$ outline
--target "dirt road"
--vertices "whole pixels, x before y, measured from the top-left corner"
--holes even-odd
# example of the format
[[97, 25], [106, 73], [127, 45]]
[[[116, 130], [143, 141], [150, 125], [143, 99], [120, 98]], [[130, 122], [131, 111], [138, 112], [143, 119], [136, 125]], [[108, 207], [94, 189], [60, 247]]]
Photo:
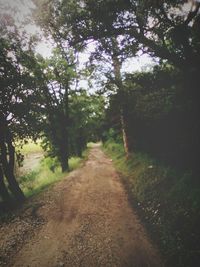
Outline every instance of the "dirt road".
[[95, 146], [91, 150], [88, 160], [83, 167], [74, 171], [62, 181], [54, 186], [48, 194], [43, 200], [43, 205], [36, 211], [38, 216], [43, 217], [45, 222], [32, 238], [22, 246], [21, 250], [14, 256], [10, 263], [10, 266], [21, 267], [50, 267], [67, 266], [71, 267], [82, 266], [87, 267], [108, 266], [133, 267], [162, 266], [158, 253], [151, 243], [137, 216], [128, 203], [127, 196], [112, 163], [101, 150], [99, 146]]

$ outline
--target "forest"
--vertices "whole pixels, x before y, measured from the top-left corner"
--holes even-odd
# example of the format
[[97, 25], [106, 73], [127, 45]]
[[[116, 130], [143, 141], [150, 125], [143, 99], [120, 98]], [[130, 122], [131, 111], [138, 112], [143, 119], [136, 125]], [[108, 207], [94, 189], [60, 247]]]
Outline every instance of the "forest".
[[[30, 183], [31, 175], [20, 176], [16, 170], [25, 163], [23, 148], [29, 143], [39, 143], [44, 156], [43, 163], [48, 165], [50, 175], [59, 169], [61, 177], [71, 171], [70, 160], [87, 158], [89, 142], [100, 142], [103, 152], [111, 158], [116, 169], [122, 177], [122, 181], [132, 204], [141, 218], [153, 241], [157, 244], [167, 266], [198, 266], [200, 259], [199, 245], [200, 191], [200, 165], [199, 161], [200, 139], [199, 101], [200, 31], [200, 2], [184, 0], [169, 1], [141, 0], [32, 0], [28, 17], [19, 23], [20, 6], [12, 9], [2, 5], [0, 14], [0, 215], [3, 219], [6, 214], [11, 214], [30, 198], [25, 189], [24, 182]], [[150, 65], [131, 72], [124, 65], [134, 65], [133, 60], [146, 55], [152, 60]], [[46, 56], [37, 48], [43, 42], [51, 47], [51, 54]], [[25, 30], [25, 24], [34, 25], [38, 30], [33, 33]], [[34, 178], [37, 182], [37, 171]]]

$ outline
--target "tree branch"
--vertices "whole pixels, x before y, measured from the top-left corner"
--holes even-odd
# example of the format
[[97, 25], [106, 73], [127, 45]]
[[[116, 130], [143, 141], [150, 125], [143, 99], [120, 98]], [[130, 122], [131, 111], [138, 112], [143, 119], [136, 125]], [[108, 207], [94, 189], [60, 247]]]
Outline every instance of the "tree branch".
[[184, 25], [188, 25], [194, 18], [197, 14], [200, 8], [200, 3], [198, 3], [197, 2], [196, 7], [194, 11], [190, 11], [187, 18], [184, 22]]

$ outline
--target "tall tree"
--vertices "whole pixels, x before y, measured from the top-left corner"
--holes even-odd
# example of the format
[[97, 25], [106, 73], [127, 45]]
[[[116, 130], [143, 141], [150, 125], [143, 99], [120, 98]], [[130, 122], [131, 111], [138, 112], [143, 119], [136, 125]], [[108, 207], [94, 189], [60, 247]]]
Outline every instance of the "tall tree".
[[9, 186], [9, 189], [18, 201], [24, 201], [24, 195], [19, 186], [14, 173], [15, 155], [15, 148], [14, 141], [17, 139], [23, 139], [32, 136], [36, 136], [36, 121], [34, 116], [35, 102], [35, 98], [37, 90], [35, 87], [34, 79], [30, 72], [30, 66], [32, 62], [32, 53], [26, 46], [24, 50], [23, 42], [18, 34], [16, 28], [14, 33], [8, 33], [5, 29], [1, 29], [0, 48], [1, 53], [0, 56], [0, 81], [1, 85], [0, 92], [0, 169], [1, 191], [1, 195], [5, 200], [8, 199], [8, 192], [5, 187], [4, 178], [6, 178]]
[[40, 68], [40, 73], [38, 76], [39, 80], [38, 81], [38, 85], [41, 89], [42, 94], [39, 101], [43, 111], [43, 117], [42, 122], [43, 130], [43, 134], [45, 138], [44, 147], [48, 151], [50, 156], [57, 157], [61, 165], [63, 172], [69, 169], [68, 163], [69, 153], [69, 93], [72, 84], [75, 77], [74, 63], [73, 54], [68, 55], [68, 61], [64, 58], [61, 50], [58, 48], [54, 50], [52, 56], [48, 59], [43, 59], [42, 57], [38, 57], [38, 63], [36, 61], [35, 76]]

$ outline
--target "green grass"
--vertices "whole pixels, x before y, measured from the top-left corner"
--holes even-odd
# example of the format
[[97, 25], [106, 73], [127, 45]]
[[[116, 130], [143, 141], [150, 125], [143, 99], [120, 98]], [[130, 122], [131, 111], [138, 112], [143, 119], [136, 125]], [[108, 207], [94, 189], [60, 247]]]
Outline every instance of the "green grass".
[[[40, 192], [46, 188], [60, 180], [65, 177], [68, 173], [62, 173], [58, 162], [55, 158], [53, 159], [49, 157], [45, 157], [47, 158], [43, 158], [39, 164], [39, 166], [35, 168], [30, 172], [18, 178], [19, 183], [26, 197], [29, 197], [39, 193]], [[21, 153], [25, 155], [35, 153], [43, 152], [43, 151], [40, 144], [42, 140], [38, 140], [37, 143], [33, 142], [32, 140], [28, 140], [28, 143], [23, 146], [24, 147], [20, 149]], [[83, 154], [82, 158], [76, 157], [71, 157], [69, 160], [69, 171], [71, 171], [79, 167], [82, 162], [87, 158], [89, 152], [90, 144], [87, 149], [83, 152]]]
[[[56, 160], [49, 158], [45, 158], [40, 162], [40, 166], [29, 173], [25, 175], [18, 178], [20, 185], [20, 186], [24, 193], [26, 197], [30, 197], [39, 193], [51, 185], [62, 179], [68, 175], [68, 173], [67, 172], [63, 173], [62, 174], [61, 169], [55, 161]], [[79, 167], [80, 165], [87, 156], [88, 151], [84, 152], [83, 158], [73, 157], [69, 159], [69, 170], [71, 171]]]
[[81, 162], [82, 162], [82, 159], [78, 157], [73, 157], [69, 159], [69, 167], [70, 171], [71, 171], [78, 168], [79, 167]]
[[97, 144], [93, 142], [88, 142], [87, 144], [87, 148], [91, 148], [95, 145], [93, 144]]
[[41, 140], [37, 140], [36, 144], [35, 142], [34, 142], [30, 139], [27, 144], [24, 144], [22, 148], [19, 148], [20, 152], [25, 155], [28, 154], [32, 153], [36, 153], [43, 152], [43, 150], [40, 144], [41, 142]]
[[179, 267], [188, 266], [186, 267], [198, 266], [197, 262], [200, 258], [200, 250], [199, 252], [200, 242], [198, 236], [200, 236], [199, 226], [200, 210], [200, 189], [199, 184], [190, 173], [179, 173], [173, 169], [164, 165], [147, 155], [140, 153], [135, 153], [130, 155], [129, 159], [126, 159], [122, 144], [118, 144], [111, 142], [107, 142], [104, 146], [104, 151], [112, 158], [116, 168], [121, 173], [122, 179], [129, 194], [130, 199], [137, 204], [138, 211], [146, 224], [153, 238], [160, 248], [166, 260], [167, 266], [174, 266]]

